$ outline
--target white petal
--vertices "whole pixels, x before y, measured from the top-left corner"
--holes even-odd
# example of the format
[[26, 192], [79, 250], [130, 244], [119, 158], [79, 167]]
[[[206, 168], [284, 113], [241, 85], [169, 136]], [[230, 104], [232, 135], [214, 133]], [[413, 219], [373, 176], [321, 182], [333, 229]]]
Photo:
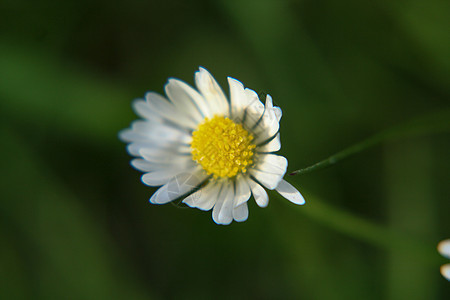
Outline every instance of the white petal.
[[450, 259], [450, 239], [447, 239], [442, 241], [438, 244], [437, 248], [440, 254], [445, 257]]
[[257, 93], [253, 90], [249, 88], [245, 88], [245, 93], [247, 97], [247, 103], [251, 103], [258, 102], [261, 104], [262, 108], [264, 107], [263, 103], [261, 102]]
[[257, 136], [254, 141], [255, 145], [260, 143], [263, 142], [272, 137], [278, 132], [279, 128], [279, 122], [275, 114], [273, 107], [272, 99], [270, 95], [266, 95], [266, 101], [265, 110], [261, 121], [255, 130], [255, 133]]
[[[156, 153], [156, 156], [172, 156], [166, 154], [190, 154], [190, 148], [189, 144], [192, 138], [188, 129], [184, 129], [175, 125], [171, 125], [162, 119], [162, 115], [158, 115], [157, 111], [153, 111], [150, 102], [153, 102], [158, 107], [164, 107], [164, 109], [175, 109], [170, 103], [160, 95], [153, 93], [148, 93], [147, 96], [148, 103], [141, 100], [135, 100], [135, 107], [145, 107], [144, 110], [148, 117], [153, 114], [158, 116], [151, 120], [147, 119], [134, 121], [129, 129], [122, 130], [119, 134], [119, 138], [124, 141], [130, 143], [127, 147], [128, 152], [134, 156], [141, 156], [141, 153], [145, 148], [147, 152]], [[171, 115], [174, 115], [173, 110]], [[140, 108], [136, 110], [141, 110]]]
[[130, 143], [132, 144], [128, 144], [127, 149], [128, 153], [133, 156], [141, 156], [140, 151], [144, 148], [148, 147], [149, 145], [145, 143]]
[[214, 182], [209, 182], [205, 187], [200, 189], [196, 192], [190, 195], [183, 200], [183, 202], [193, 208], [197, 208], [206, 211], [211, 209], [215, 205], [218, 194], [220, 190], [221, 185]]
[[169, 126], [163, 123], [152, 122], [145, 120], [139, 120], [133, 122], [130, 129], [122, 130], [119, 134], [120, 139], [126, 142], [141, 142], [143, 141], [154, 142], [156, 145], [173, 141], [175, 141], [178, 143], [186, 143], [190, 142], [191, 138], [188, 132], [175, 127]]
[[166, 99], [160, 95], [154, 92], [148, 92], [146, 95], [146, 100], [152, 111], [153, 111], [165, 119], [173, 123], [182, 128], [187, 128], [193, 130], [195, 130], [197, 126], [197, 122], [188, 116], [185, 111], [180, 111], [176, 106], [171, 103]]
[[119, 132], [119, 139], [127, 143], [142, 139], [142, 138], [141, 134], [134, 132], [134, 130], [127, 128], [128, 129], [124, 129]]
[[284, 175], [286, 171], [288, 163], [286, 158], [280, 155], [272, 154], [260, 154], [259, 159], [257, 164], [257, 168], [262, 171], [268, 173]]
[[248, 216], [248, 208], [247, 203], [244, 203], [238, 206], [233, 209], [233, 219], [238, 222], [242, 222], [247, 220]]
[[246, 179], [241, 175], [239, 175], [236, 179], [236, 193], [235, 197], [236, 199], [235, 203], [235, 207], [239, 206], [244, 203], [247, 202], [251, 195], [251, 191]]
[[275, 152], [280, 150], [281, 148], [280, 133], [278, 133], [274, 138], [267, 143], [260, 146], [256, 149], [259, 152]]
[[152, 196], [149, 201], [154, 204], [164, 204], [174, 200], [193, 190], [199, 186], [207, 177], [201, 169], [200, 168], [189, 170], [174, 177], [168, 182], [158, 189]]
[[168, 82], [165, 86], [165, 91], [168, 97], [175, 107], [189, 116], [197, 122], [201, 122], [205, 117], [204, 113], [208, 113], [208, 111], [203, 112], [201, 108], [205, 106], [205, 101], [203, 97], [196, 91], [191, 87], [185, 83], [177, 79], [168, 79]]
[[286, 171], [287, 165], [287, 160], [282, 156], [277, 155], [273, 154], [264, 154], [260, 156], [257, 167], [250, 170], [250, 174], [252, 175], [261, 183], [267, 188], [271, 190], [275, 189], [278, 184], [282, 179]]
[[195, 73], [195, 82], [198, 89], [201, 93], [206, 101], [206, 104], [209, 109], [209, 117], [215, 116], [215, 114], [219, 115], [228, 116], [229, 110], [229, 105], [227, 100], [222, 90], [212, 75], [204, 68], [200, 67], [198, 72]]
[[276, 191], [285, 198], [295, 204], [301, 205], [305, 204], [305, 201], [303, 197], [298, 190], [286, 181], [282, 179], [276, 188]]
[[145, 150], [147, 154], [156, 153], [163, 156], [173, 154], [190, 155], [191, 151], [191, 148], [188, 141], [184, 139], [184, 142], [180, 137], [180, 140], [176, 141], [161, 139], [159, 141], [150, 139], [146, 141], [141, 141], [130, 143], [129, 147], [136, 149], [133, 151], [143, 152], [140, 150]]
[[232, 214], [233, 210], [234, 194], [233, 186], [228, 182], [222, 184], [222, 189], [219, 194], [218, 198], [215, 205], [213, 209], [213, 219], [215, 223], [223, 225], [227, 225], [231, 223], [233, 219], [233, 215]]
[[131, 165], [136, 169], [143, 172], [149, 172], [153, 171], [158, 170], [164, 167], [164, 166], [144, 160], [145, 159], [136, 158], [131, 161]]
[[137, 156], [142, 156], [142, 151], [145, 150], [149, 153], [154, 153], [159, 156], [180, 155], [190, 155], [191, 151], [190, 146], [186, 144], [175, 143], [171, 143], [166, 141], [161, 141], [161, 144], [156, 144], [158, 143], [151, 141], [146, 142], [140, 142], [130, 143], [127, 147], [128, 152], [132, 155]]
[[136, 158], [131, 161], [131, 165], [138, 170], [142, 171], [143, 172], [150, 172], [157, 171], [165, 169], [172, 169], [176, 167], [180, 168], [182, 166], [187, 169], [188, 168], [192, 166], [192, 165], [196, 163], [192, 161], [186, 157], [180, 157], [178, 158], [165, 163], [159, 162], [148, 161], [144, 159]]
[[253, 195], [258, 206], [263, 207], [261, 208], [267, 207], [269, 200], [268, 195], [264, 188], [262, 187], [257, 183], [250, 179], [247, 180], [247, 181], [251, 189]]
[[248, 98], [245, 92], [243, 84], [239, 81], [233, 78], [229, 77], [228, 76], [228, 81], [230, 89], [231, 112], [233, 119], [237, 120], [241, 120], [243, 115], [244, 109], [249, 104], [248, 102]]
[[142, 99], [133, 100], [132, 107], [136, 114], [140, 116], [145, 119], [155, 121], [162, 121], [162, 117], [153, 111], [146, 101]]
[[443, 277], [447, 279], [449, 282], [450, 280], [450, 264], [446, 264], [441, 266], [440, 271]]
[[184, 165], [180, 165], [172, 166], [168, 168], [159, 169], [142, 175], [141, 179], [144, 184], [151, 186], [157, 186], [164, 185], [178, 175], [185, 172], [190, 169], [194, 166], [194, 162]]
[[259, 100], [257, 93], [250, 89], [246, 88], [245, 91], [246, 96], [247, 94], [247, 106], [245, 109], [246, 114], [245, 121], [245, 126], [248, 128], [253, 128], [257, 122], [259, 122], [261, 118], [264, 113], [264, 107], [263, 103]]
[[268, 189], [271, 190], [275, 189], [278, 184], [282, 178], [283, 176], [279, 174], [275, 174], [262, 172], [258, 170], [253, 169], [250, 173], [252, 175], [262, 184]]
[[275, 107], [277, 106], [273, 107], [274, 112], [276, 116], [278, 123], [281, 119], [282, 115], [282, 111], [280, 107]]
[[189, 132], [176, 127], [165, 125], [167, 124], [157, 122], [153, 122], [146, 120], [139, 120], [133, 122], [131, 127], [133, 131], [142, 135], [149, 138], [152, 138], [158, 141], [161, 139], [176, 140], [184, 139], [189, 136]]
[[[191, 155], [187, 152], [177, 152], [176, 149], [166, 149], [158, 148], [142, 147], [139, 153], [145, 160], [156, 163], [165, 164], [183, 163], [187, 163], [188, 161], [192, 161]], [[134, 145], [133, 143], [128, 146]]]
[[144, 159], [138, 158], [132, 160], [131, 165], [138, 170], [145, 172], [151, 172], [165, 170], [165, 169], [170, 170], [177, 169], [175, 168], [182, 169], [187, 169], [197, 164], [186, 156], [180, 156], [164, 162], [160, 161], [149, 161]]
[[170, 143], [164, 144], [159, 145], [154, 142], [148, 141], [150, 142], [139, 142], [131, 143], [127, 146], [127, 150], [131, 155], [136, 156], [142, 156], [142, 151], [145, 150], [149, 153], [153, 153], [157, 156], [167, 157], [175, 155], [188, 155], [190, 152], [190, 147], [186, 145], [182, 144], [177, 144], [173, 143], [172, 146]]
[[128, 151], [131, 155], [140, 156], [140, 151], [145, 148], [151, 149], [154, 151], [162, 153], [169, 152], [190, 153], [190, 148], [189, 144], [192, 138], [188, 133], [179, 129], [162, 124], [153, 124], [147, 121], [134, 121], [131, 129], [124, 130], [119, 133], [119, 137], [124, 141], [131, 142], [128, 146]]

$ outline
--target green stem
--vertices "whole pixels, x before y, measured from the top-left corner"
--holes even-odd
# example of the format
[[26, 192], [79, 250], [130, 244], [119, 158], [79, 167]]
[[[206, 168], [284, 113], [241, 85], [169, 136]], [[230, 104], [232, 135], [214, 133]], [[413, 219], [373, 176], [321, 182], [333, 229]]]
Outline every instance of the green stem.
[[398, 138], [443, 132], [450, 130], [450, 110], [443, 110], [422, 116], [391, 128], [374, 135], [331, 156], [323, 160], [308, 167], [291, 172], [290, 175], [302, 175], [331, 166], [339, 162], [380, 143]]
[[366, 219], [339, 208], [313, 197], [308, 203], [308, 209], [294, 209], [295, 213], [300, 213], [326, 227], [346, 235], [382, 248], [391, 250], [396, 249], [397, 251], [408, 252], [416, 260], [431, 264], [438, 264], [442, 262], [442, 259], [435, 250], [435, 246], [432, 239], [424, 239], [408, 233], [390, 228]]

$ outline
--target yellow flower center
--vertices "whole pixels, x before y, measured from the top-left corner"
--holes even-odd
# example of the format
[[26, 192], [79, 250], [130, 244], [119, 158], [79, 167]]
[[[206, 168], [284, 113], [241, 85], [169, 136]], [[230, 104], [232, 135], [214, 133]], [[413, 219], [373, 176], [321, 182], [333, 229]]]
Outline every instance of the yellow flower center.
[[209, 175], [213, 174], [214, 178], [222, 177], [226, 177], [230, 178], [235, 176], [240, 172], [245, 173], [248, 167], [253, 163], [252, 158], [254, 154], [253, 150], [256, 146], [252, 142], [253, 136], [239, 124], [235, 123], [227, 117], [214, 116], [212, 119], [206, 118], [192, 134], [191, 151], [193, 160], [200, 164], [207, 173]]

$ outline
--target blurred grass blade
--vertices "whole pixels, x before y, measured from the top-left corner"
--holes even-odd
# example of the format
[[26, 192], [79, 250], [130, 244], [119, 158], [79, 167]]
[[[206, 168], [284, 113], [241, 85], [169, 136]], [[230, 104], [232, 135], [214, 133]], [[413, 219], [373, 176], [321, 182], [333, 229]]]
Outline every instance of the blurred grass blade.
[[[19, 289], [19, 293], [4, 286], [0, 290], [0, 299], [15, 299], [20, 295], [28, 295], [32, 298], [45, 299], [65, 299], [68, 295], [75, 299], [111, 299], [116, 298], [147, 299], [146, 291], [133, 280], [134, 276], [122, 265], [117, 265], [117, 254], [103, 227], [72, 193], [66, 189], [52, 173], [17, 135], [8, 129], [0, 128], [0, 136], [3, 142], [2, 154], [11, 159], [3, 161], [2, 171], [8, 174], [8, 180], [0, 180], [0, 186], [2, 193], [2, 204], [0, 208], [0, 225], [8, 230], [6, 237], [0, 236], [0, 241], [6, 240], [8, 246], [0, 253], [10, 256], [11, 262], [1, 266], [13, 269], [5, 271], [16, 276], [15, 287]], [[14, 253], [14, 249], [24, 248], [23, 252]], [[30, 276], [22, 276], [28, 272]]]
[[445, 110], [432, 113], [412, 120], [405, 123], [384, 131], [345, 149], [323, 160], [308, 167], [291, 172], [290, 175], [302, 175], [322, 169], [333, 165], [341, 161], [359, 153], [367, 149], [383, 142], [395, 139], [407, 137], [424, 135], [450, 131], [450, 110]]
[[438, 265], [441, 261], [433, 242], [398, 230], [394, 230], [358, 216], [334, 206], [326, 203], [313, 196], [309, 196], [308, 199], [307, 207], [297, 207], [294, 209], [288, 209], [283, 213], [292, 214], [293, 219], [297, 219], [299, 213], [333, 230], [387, 250], [405, 251], [416, 260], [428, 264]]
[[45, 126], [51, 126], [56, 130], [61, 130], [65, 133], [102, 143], [117, 139], [117, 131], [127, 125], [132, 113], [128, 106], [123, 106], [124, 101], [129, 101], [133, 97], [125, 89], [103, 78], [100, 74], [96, 76], [86, 70], [82, 70], [74, 64], [66, 62], [52, 56], [38, 48], [30, 46], [26, 48], [0, 39], [0, 95], [1, 99], [0, 108], [8, 117], [20, 120], [27, 120]]
[[[385, 185], [387, 200], [388, 221], [392, 230], [407, 232], [413, 232], [419, 237], [425, 238], [431, 241], [429, 245], [430, 251], [434, 251], [434, 244], [439, 240], [438, 219], [436, 201], [433, 196], [433, 175], [432, 168], [433, 154], [430, 139], [425, 138], [418, 141], [409, 141], [398, 143], [392, 143], [382, 148], [385, 159]], [[437, 288], [434, 276], [439, 267], [431, 268], [410, 255], [410, 248], [394, 248], [389, 252], [388, 261], [388, 291], [389, 299], [437, 299]], [[409, 288], [414, 285], [414, 289]]]
[[[300, 81], [302, 88], [295, 88], [296, 98], [309, 98], [314, 97], [313, 93], [306, 91], [306, 87], [315, 86], [320, 82], [322, 93], [326, 94], [328, 98], [336, 98], [341, 97], [341, 90], [333, 73], [314, 43], [305, 31], [287, 1], [260, 1], [257, 6], [253, 1], [222, 0], [217, 2], [221, 9], [225, 12], [236, 29], [236, 33], [242, 36], [253, 51], [260, 67], [273, 85], [272, 92], [280, 97], [288, 96], [286, 92], [291, 91], [293, 86], [298, 87]], [[302, 72], [292, 66], [301, 66]]]

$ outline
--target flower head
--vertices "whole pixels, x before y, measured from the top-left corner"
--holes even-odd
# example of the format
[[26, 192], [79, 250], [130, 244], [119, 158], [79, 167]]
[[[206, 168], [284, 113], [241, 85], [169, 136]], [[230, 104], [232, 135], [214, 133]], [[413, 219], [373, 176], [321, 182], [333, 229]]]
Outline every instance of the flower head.
[[[441, 255], [449, 259], [450, 259], [450, 239], [447, 239], [440, 242], [437, 247], [438, 250]], [[445, 264], [441, 266], [440, 270], [443, 277], [450, 281], [450, 262], [449, 264]]]
[[194, 74], [197, 90], [177, 79], [170, 79], [165, 87], [166, 98], [154, 92], [147, 93], [144, 99], [135, 100], [133, 107], [136, 113], [144, 119], [132, 122], [131, 128], [120, 131], [120, 138], [129, 144], [127, 149], [130, 154], [137, 157], [130, 163], [137, 169], [146, 173], [142, 177], [142, 182], [150, 186], [162, 186], [150, 197], [150, 202], [156, 204], [164, 204], [183, 196], [185, 205], [203, 210], [213, 210], [213, 220], [218, 224], [229, 224], [234, 220], [240, 222], [248, 218], [247, 202], [252, 194], [257, 204], [261, 207], [268, 206], [268, 195], [263, 186], [270, 190], [275, 190], [287, 199], [296, 204], [304, 204], [304, 199], [296, 189], [283, 179], [287, 166], [287, 159], [274, 153], [281, 149], [279, 129], [279, 124], [282, 114], [281, 109], [273, 105], [271, 96], [267, 95], [264, 105], [254, 91], [244, 87], [240, 81], [229, 77], [230, 95], [229, 100], [210, 73], [204, 67]]

